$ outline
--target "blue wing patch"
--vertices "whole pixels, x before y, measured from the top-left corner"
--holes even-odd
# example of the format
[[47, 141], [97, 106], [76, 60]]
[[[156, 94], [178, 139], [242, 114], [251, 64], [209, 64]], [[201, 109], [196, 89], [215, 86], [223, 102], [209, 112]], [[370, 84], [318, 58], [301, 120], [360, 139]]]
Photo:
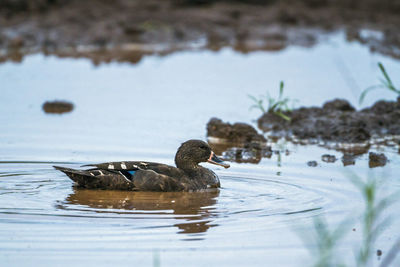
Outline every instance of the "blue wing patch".
[[129, 180], [132, 180], [132, 178], [134, 175], [136, 171], [137, 170], [132, 170], [126, 171], [128, 170], [121, 170], [123, 171], [119, 171], [123, 176]]

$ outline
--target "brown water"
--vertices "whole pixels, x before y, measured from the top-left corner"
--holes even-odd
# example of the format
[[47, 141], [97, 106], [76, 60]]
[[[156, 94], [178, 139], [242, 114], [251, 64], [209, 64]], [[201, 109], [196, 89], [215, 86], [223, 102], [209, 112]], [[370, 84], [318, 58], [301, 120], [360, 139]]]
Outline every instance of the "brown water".
[[[312, 49], [290, 48], [280, 52], [257, 52], [244, 55], [226, 49], [219, 52], [199, 51], [180, 52], [166, 57], [148, 56], [137, 65], [112, 63], [95, 67], [87, 60], [58, 58], [39, 55], [28, 56], [21, 64], [7, 63], [0, 65], [0, 262], [6, 266], [58, 266], [79, 265], [152, 266], [160, 262], [161, 266], [221, 265], [305, 266], [314, 258], [307, 250], [314, 245], [312, 238], [304, 245], [298, 234], [312, 232], [314, 217], [323, 213], [333, 227], [349, 215], [353, 220], [347, 227], [360, 229], [358, 223], [363, 207], [363, 199], [348, 178], [353, 172], [363, 177], [373, 174], [385, 180], [382, 190], [386, 194], [400, 189], [400, 159], [397, 147], [372, 147], [373, 151], [383, 151], [390, 161], [384, 168], [368, 169], [368, 155], [359, 156], [355, 166], [343, 167], [340, 160], [335, 163], [322, 163], [321, 154], [329, 153], [341, 158], [341, 153], [316, 146], [303, 146], [282, 142], [275, 144], [273, 148], [291, 152], [262, 159], [259, 164], [232, 164], [229, 170], [207, 165], [221, 177], [221, 191], [189, 193], [166, 193], [77, 190], [66, 176], [52, 168], [54, 164], [77, 168], [82, 164], [115, 160], [147, 160], [172, 164], [175, 152], [180, 143], [191, 138], [205, 139], [205, 126], [210, 117], [217, 116], [224, 120], [251, 122], [260, 114], [249, 110], [248, 94], [256, 95], [276, 91], [280, 80], [286, 80], [285, 93], [306, 105], [317, 105], [334, 97], [343, 97], [355, 104], [361, 90], [377, 81], [376, 61], [382, 61], [391, 73], [400, 73], [400, 62], [370, 52], [359, 44], [348, 44], [339, 33]], [[385, 255], [387, 249], [398, 237], [400, 204], [396, 204], [387, 211], [394, 217], [392, 225], [380, 236], [374, 249], [381, 249]], [[351, 231], [339, 247], [339, 255], [351, 265], [362, 231]], [[74, 103], [74, 111], [63, 114], [46, 114], [42, 109], [42, 103], [53, 100], [66, 100]], [[375, 92], [367, 98], [366, 105], [374, 102], [378, 97], [392, 98], [388, 92]], [[318, 160], [319, 166], [314, 168], [306, 166], [308, 160]], [[395, 83], [399, 84], [398, 76], [392, 75]]]

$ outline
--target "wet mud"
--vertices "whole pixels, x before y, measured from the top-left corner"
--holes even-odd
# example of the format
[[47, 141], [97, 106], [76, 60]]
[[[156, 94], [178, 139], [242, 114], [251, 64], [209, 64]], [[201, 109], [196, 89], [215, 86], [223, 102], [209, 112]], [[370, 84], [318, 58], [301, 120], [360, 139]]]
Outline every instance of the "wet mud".
[[335, 155], [334, 155], [325, 154], [321, 156], [321, 160], [324, 162], [328, 163], [332, 163], [336, 162], [337, 159]]
[[45, 113], [52, 114], [61, 114], [70, 112], [74, 109], [74, 105], [72, 103], [65, 101], [61, 101], [55, 100], [57, 101], [46, 101], [42, 106], [42, 108]]
[[271, 147], [266, 145], [267, 141], [263, 135], [258, 133], [254, 127], [245, 123], [237, 123], [231, 124], [223, 121], [217, 118], [211, 118], [207, 125], [207, 131], [208, 141], [214, 152], [222, 156], [224, 160], [233, 161], [240, 163], [259, 163], [263, 157], [271, 157], [272, 153]]
[[[344, 166], [354, 165], [357, 157], [368, 152], [372, 145], [382, 145], [395, 146], [399, 144], [400, 128], [400, 97], [395, 101], [378, 101], [370, 107], [357, 111], [347, 100], [337, 99], [327, 102], [321, 107], [304, 107], [283, 113], [292, 119], [289, 121], [271, 112], [264, 113], [258, 120], [258, 127], [267, 135], [270, 140], [285, 139], [298, 144], [317, 144], [343, 152], [342, 162]], [[270, 158], [272, 153], [281, 151], [273, 151], [270, 146], [266, 146], [266, 139], [261, 135], [250, 125], [242, 123], [231, 124], [222, 122], [220, 119], [212, 118], [207, 125], [207, 134], [209, 141], [216, 149], [217, 153], [222, 154], [226, 160], [241, 162], [257, 163], [264, 157]], [[386, 155], [370, 152], [369, 157], [369, 168], [384, 166], [387, 162]], [[335, 163], [338, 159], [333, 155], [325, 154], [321, 156], [321, 161], [327, 163]], [[311, 167], [319, 166], [317, 161], [311, 161], [306, 164]]]
[[237, 143], [264, 143], [267, 141], [263, 135], [258, 133], [256, 129], [250, 125], [245, 123], [237, 123], [231, 124], [223, 121], [217, 118], [211, 118], [207, 125], [207, 136], [220, 139], [220, 143], [230, 143], [228, 144]]
[[344, 167], [345, 166], [355, 165], [356, 161], [356, 156], [352, 154], [348, 153], [346, 153], [344, 154], [343, 155], [341, 159]]
[[369, 155], [369, 161], [368, 163], [370, 168], [381, 167], [385, 166], [388, 161], [387, 157], [382, 153], [378, 153], [370, 152]]
[[[304, 107], [284, 113], [292, 119], [288, 121], [272, 113], [264, 113], [258, 120], [258, 125], [260, 129], [273, 135], [294, 139], [309, 140], [316, 143], [336, 143], [363, 144], [367, 145], [371, 142], [396, 142], [396, 136], [400, 136], [400, 98], [395, 101], [377, 101], [373, 106], [358, 111], [345, 100], [338, 99], [326, 102], [322, 107]], [[394, 137], [391, 141], [389, 137]]]
[[318, 165], [317, 161], [313, 160], [314, 161], [308, 161], [307, 164], [309, 167], [317, 167]]
[[325, 1], [304, 0], [298, 1], [291, 0], [277, 1], [264, 0], [250, 1], [198, 1], [180, 0], [158, 1], [154, 0], [144, 1], [119, 0], [115, 1], [93, 0], [86, 1], [70, 0], [0, 0], [0, 60], [20, 61], [25, 54], [40, 52], [53, 55], [90, 58], [96, 63], [118, 60], [136, 63], [145, 55], [155, 53], [165, 54], [180, 50], [199, 48], [215, 50], [228, 46], [244, 53], [259, 50], [280, 50], [290, 45], [295, 45], [308, 47], [317, 43], [322, 33], [328, 33], [338, 30], [344, 30], [348, 40], [364, 43], [374, 51], [400, 58], [400, 33], [397, 26], [400, 22], [400, 4], [396, 1], [383, 0], [347, 1], [343, 0]]

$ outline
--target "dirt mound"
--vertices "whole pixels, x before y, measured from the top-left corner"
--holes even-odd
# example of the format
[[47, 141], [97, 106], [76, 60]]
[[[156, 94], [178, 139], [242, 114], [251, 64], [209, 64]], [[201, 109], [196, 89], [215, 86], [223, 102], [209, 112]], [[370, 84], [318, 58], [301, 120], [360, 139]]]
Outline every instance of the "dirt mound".
[[221, 120], [217, 118], [211, 118], [207, 125], [207, 136], [222, 139], [224, 140], [224, 142], [244, 144], [249, 143], [265, 143], [266, 141], [265, 137], [257, 132], [251, 125], [244, 123], [236, 123], [234, 124], [226, 123]]
[[251, 125], [244, 123], [236, 123], [234, 124], [226, 123], [217, 118], [211, 118], [207, 125], [207, 131], [208, 141], [215, 153], [223, 156], [224, 160], [233, 161], [240, 163], [257, 163], [264, 157], [271, 157], [272, 153], [271, 147], [266, 145], [266, 141], [265, 137], [257, 132]]
[[400, 135], [400, 97], [395, 101], [378, 101], [372, 107], [357, 111], [346, 100], [338, 99], [327, 102], [321, 107], [304, 107], [285, 113], [291, 120], [287, 121], [272, 113], [264, 113], [258, 120], [258, 127], [265, 132], [271, 131], [276, 135], [283, 137], [295, 137], [299, 139], [310, 139], [327, 142], [348, 143], [362, 143], [368, 141], [374, 136], [378, 136], [382, 137], [390, 135]]

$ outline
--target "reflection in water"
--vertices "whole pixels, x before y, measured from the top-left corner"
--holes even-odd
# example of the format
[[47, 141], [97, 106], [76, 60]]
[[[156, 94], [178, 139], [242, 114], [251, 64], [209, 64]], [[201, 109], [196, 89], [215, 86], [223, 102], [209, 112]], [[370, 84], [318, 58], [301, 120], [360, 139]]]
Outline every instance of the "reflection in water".
[[[66, 204], [79, 205], [90, 207], [91, 211], [99, 213], [107, 212], [123, 214], [127, 213], [120, 210], [134, 211], [142, 215], [149, 211], [151, 215], [164, 215], [169, 214], [180, 215], [184, 216], [172, 216], [177, 220], [183, 220], [186, 222], [173, 224], [180, 229], [179, 233], [200, 233], [205, 232], [211, 227], [216, 226], [216, 224], [211, 224], [212, 220], [217, 215], [212, 213], [213, 207], [216, 203], [216, 199], [219, 195], [219, 190], [206, 191], [200, 192], [137, 192], [125, 191], [103, 190], [91, 190], [74, 188], [74, 192], [67, 197], [65, 201]], [[64, 206], [58, 206], [62, 209], [68, 209]], [[108, 211], [113, 208], [116, 211]], [[106, 211], [103, 209], [109, 209]]]

